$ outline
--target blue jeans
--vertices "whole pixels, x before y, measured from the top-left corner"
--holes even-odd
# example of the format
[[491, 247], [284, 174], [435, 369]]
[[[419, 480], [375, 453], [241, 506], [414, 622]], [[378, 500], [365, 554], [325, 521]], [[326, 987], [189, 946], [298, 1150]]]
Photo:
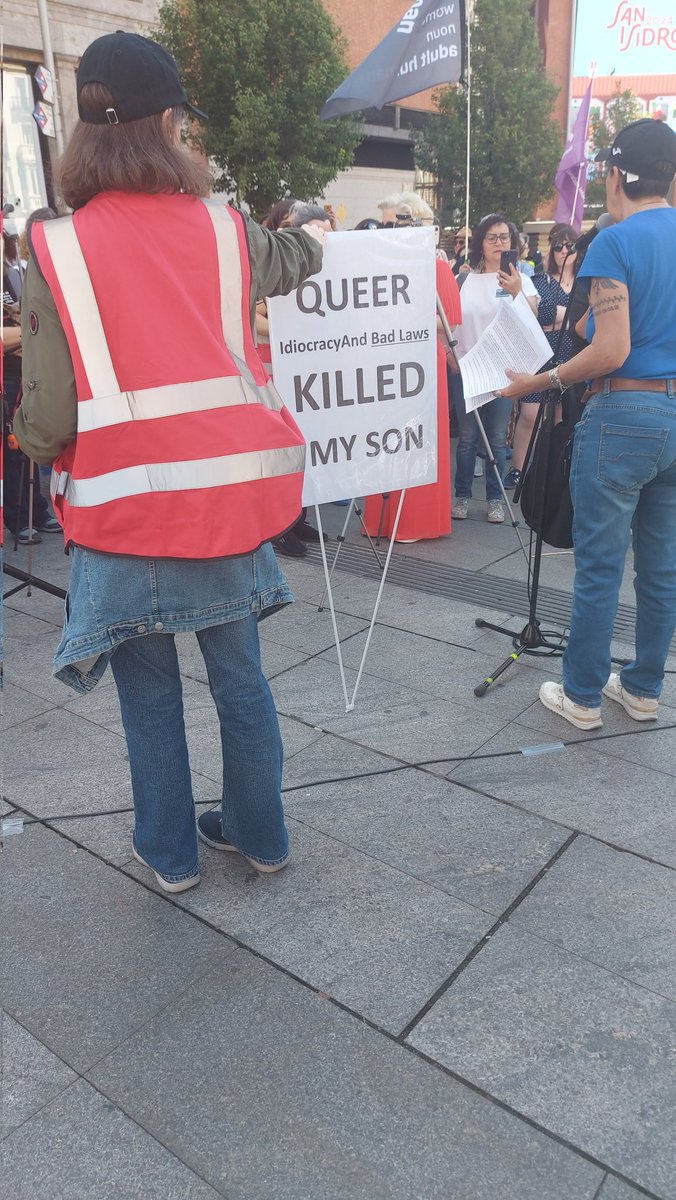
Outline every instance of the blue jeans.
[[661, 692], [665, 663], [676, 624], [676, 394], [633, 392], [602, 393], [592, 398], [576, 428], [571, 469], [571, 491], [574, 507], [573, 539], [576, 569], [569, 643], [563, 661], [563, 683], [566, 696], [580, 704], [596, 708], [611, 670], [610, 645], [632, 525], [637, 616], [635, 660], [621, 671], [621, 684], [633, 695], [657, 698]]
[[174, 633], [192, 632], [238, 620], [254, 612], [261, 619], [291, 602], [292, 595], [269, 543], [250, 555], [205, 560], [155, 559], [104, 553], [74, 545], [62, 637], [54, 659], [54, 675], [82, 695], [93, 689], [105, 672], [112, 653], [122, 642], [155, 632]]
[[[111, 666], [117, 687], [130, 760], [135, 814], [135, 845], [140, 855], [156, 871], [174, 882], [193, 875], [197, 868], [197, 844], [193, 798], [183, 713], [182, 691], [174, 636], [165, 632], [124, 640], [112, 653]], [[282, 745], [274, 702], [261, 668], [256, 614], [244, 618], [198, 630], [196, 634], [206, 665], [211, 693], [219, 715], [223, 763], [222, 829], [224, 836], [249, 858], [271, 865], [287, 858], [288, 842], [281, 799]]]
[[[483, 444], [474, 412], [465, 413], [463, 403], [459, 410], [459, 438], [456, 456], [455, 493], [457, 498], [471, 498], [474, 469], [478, 447]], [[506, 435], [512, 408], [512, 401], [499, 396], [478, 409], [501, 479], [504, 475], [506, 464]], [[490, 500], [501, 498], [502, 494], [493, 469], [487, 463], [485, 473], [486, 499]]]

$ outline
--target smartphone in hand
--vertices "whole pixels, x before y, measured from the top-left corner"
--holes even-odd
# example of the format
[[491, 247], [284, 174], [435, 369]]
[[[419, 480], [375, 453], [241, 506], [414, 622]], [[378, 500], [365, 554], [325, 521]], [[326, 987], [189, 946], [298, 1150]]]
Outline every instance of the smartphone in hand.
[[500, 257], [500, 271], [506, 274], [510, 274], [510, 265], [512, 265], [516, 268], [518, 257], [518, 251], [509, 249], [511, 250], [502, 251]]

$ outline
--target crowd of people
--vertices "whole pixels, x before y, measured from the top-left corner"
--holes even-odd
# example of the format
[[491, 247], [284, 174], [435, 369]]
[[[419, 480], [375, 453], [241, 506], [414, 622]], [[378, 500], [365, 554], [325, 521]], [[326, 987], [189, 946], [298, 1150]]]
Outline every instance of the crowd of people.
[[[495, 472], [486, 466], [479, 425], [472, 413], [466, 414], [457, 359], [473, 347], [498, 311], [500, 299], [525, 294], [554, 350], [551, 364], [565, 362], [572, 352], [572, 334], [559, 332], [575, 276], [577, 232], [568, 225], [555, 225], [550, 234], [546, 265], [538, 252], [530, 258], [530, 242], [503, 213], [488, 214], [472, 230], [463, 225], [451, 239], [450, 256], [439, 246], [439, 226], [430, 205], [415, 191], [387, 195], [378, 204], [380, 218], [366, 218], [355, 225], [355, 231], [402, 228], [417, 224], [437, 229], [436, 289], [456, 342], [451, 346], [437, 317], [437, 481], [407, 492], [395, 537], [402, 543], [450, 535], [452, 518], [466, 519], [476, 476], [483, 476], [489, 523], [504, 523], [503, 491]], [[42, 533], [61, 531], [42, 494], [37, 466], [25, 459], [12, 432], [12, 417], [20, 396], [21, 350], [19, 312], [25, 258], [20, 259], [18, 237], [5, 232], [5, 321], [8, 332], [4, 348], [6, 386], [3, 401], [3, 426], [6, 458], [5, 525], [22, 545], [40, 541]], [[481, 418], [495, 463], [507, 489], [517, 486], [542, 393], [511, 403], [499, 397], [482, 407]], [[276, 202], [260, 225], [272, 232], [312, 225], [328, 233], [338, 228], [332, 208], [289, 197]], [[308, 543], [318, 542], [319, 536], [304, 508], [298, 520], [273, 541], [277, 553], [287, 557], [304, 557]], [[369, 533], [390, 537], [400, 494], [366, 497], [365, 524]], [[255, 325], [257, 352], [268, 373], [272, 375], [266, 300], [261, 297], [256, 304]], [[454, 480], [455, 499], [451, 505], [451, 463], [449, 429], [458, 435]], [[516, 251], [516, 264], [507, 272], [499, 271], [502, 251]], [[48, 208], [31, 215], [28, 225], [57, 215]], [[28, 242], [24, 234], [24, 254], [28, 255]], [[17, 331], [15, 341], [9, 331], [13, 325]]]
[[[4, 222], [3, 234], [3, 335], [2, 339], [3, 371], [2, 408], [4, 474], [3, 501], [4, 524], [20, 545], [40, 543], [42, 533], [61, 533], [61, 526], [51, 512], [40, 488], [40, 476], [37, 466], [22, 453], [13, 431], [13, 416], [20, 401], [22, 369], [21, 307], [23, 276], [27, 260], [27, 235], [20, 239], [17, 229], [11, 222]], [[28, 231], [32, 222], [57, 215], [50, 209], [40, 209], [31, 214], [27, 223]]]
[[[302, 435], [271, 381], [266, 299], [293, 291], [321, 268], [324, 245], [336, 223], [330, 211], [298, 200], [282, 199], [260, 226], [210, 195], [209, 170], [181, 142], [181, 124], [189, 104], [172, 57], [151, 39], [119, 32], [95, 40], [77, 70], [78, 123], [59, 165], [56, 183], [72, 217], [43, 213], [30, 229], [25, 275], [21, 270], [22, 334], [5, 331], [6, 358], [22, 343], [24, 388], [20, 403], [9, 372], [7, 433], [30, 464], [52, 464], [52, 502], [72, 560], [65, 623], [54, 664], [55, 675], [78, 692], [89, 692], [111, 664], [127, 739], [135, 812], [133, 854], [170, 893], [199, 883], [197, 838], [219, 850], [241, 854], [261, 873], [284, 868], [290, 855], [281, 798], [282, 748], [277, 717], [260, 661], [257, 622], [292, 599], [271, 546], [286, 555], [320, 537], [301, 510], [304, 452]], [[676, 172], [676, 136], [666, 125], [646, 119], [622, 131], [608, 150], [607, 205], [616, 225], [600, 234], [580, 267], [575, 228], [555, 224], [543, 270], [507, 214], [491, 213], [454, 236], [451, 256], [437, 253], [436, 288], [442, 312], [436, 333], [438, 480], [407, 492], [396, 537], [404, 541], [441, 537], [468, 515], [479, 443], [479, 423], [465, 409], [456, 359], [474, 346], [502, 304], [524, 296], [549, 339], [553, 360], [537, 375], [515, 375], [482, 409], [483, 426], [498, 473], [485, 471], [488, 522], [503, 522], [502, 487], [517, 483], [535, 412], [544, 394], [588, 381], [588, 401], [576, 431], [571, 474], [576, 568], [572, 623], [561, 684], [543, 684], [541, 703], [583, 730], [601, 725], [601, 692], [639, 721], [654, 720], [676, 615], [676, 217], [666, 198]], [[195, 820], [175, 635], [196, 633], [219, 719], [223, 760], [223, 802]], [[632, 525], [636, 565], [637, 627], [635, 660], [616, 675], [609, 670], [613, 622]], [[435, 223], [432, 210], [415, 192], [387, 196], [357, 230]], [[577, 270], [588, 292], [589, 309], [575, 328], [583, 349], [560, 332]], [[398, 495], [367, 497], [365, 528], [391, 536]], [[454, 502], [451, 506], [450, 407], [458, 424]], [[16, 311], [12, 276], [3, 281], [3, 302]], [[52, 529], [53, 516], [36, 507], [36, 529]], [[182, 260], [175, 250], [189, 239], [192, 253]], [[128, 289], [128, 260], [135, 264], [135, 287]], [[131, 85], [140, 76], [150, 81], [142, 93]]]

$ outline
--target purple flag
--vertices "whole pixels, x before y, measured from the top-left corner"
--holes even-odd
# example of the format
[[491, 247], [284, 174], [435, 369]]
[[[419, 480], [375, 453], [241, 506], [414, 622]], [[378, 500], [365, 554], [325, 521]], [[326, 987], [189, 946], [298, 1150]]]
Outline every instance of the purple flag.
[[584, 95], [555, 176], [555, 186], [558, 193], [558, 199], [555, 212], [555, 221], [569, 224], [579, 231], [583, 216], [586, 185], [586, 147], [592, 84], [590, 80]]
[[323, 106], [319, 118], [324, 120], [370, 108], [382, 108], [385, 104], [405, 98], [423, 90], [459, 80], [462, 66], [462, 8], [458, 0], [411, 0], [411, 4], [398, 23], [336, 90]]

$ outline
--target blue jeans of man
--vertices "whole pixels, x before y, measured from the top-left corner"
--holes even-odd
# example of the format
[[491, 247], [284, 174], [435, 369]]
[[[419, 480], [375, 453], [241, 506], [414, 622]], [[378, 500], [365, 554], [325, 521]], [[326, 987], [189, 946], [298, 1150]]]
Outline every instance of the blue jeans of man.
[[596, 708], [611, 671], [611, 641], [627, 551], [633, 529], [636, 608], [636, 658], [620, 672], [623, 687], [633, 695], [657, 698], [661, 692], [665, 662], [676, 625], [676, 395], [671, 387], [663, 392], [611, 392], [607, 390], [593, 397], [576, 427], [570, 481], [574, 510], [573, 536], [576, 567], [569, 643], [563, 661], [563, 689], [571, 701]]
[[[178, 659], [173, 634], [155, 633], [121, 642], [112, 653], [111, 666], [117, 687], [130, 760], [135, 813], [135, 845], [140, 855], [157, 872], [175, 882], [194, 874], [197, 868], [197, 836]], [[225, 837], [247, 856], [270, 865], [287, 858], [288, 842], [281, 799], [282, 745], [274, 702], [261, 668], [256, 613], [196, 632], [207, 670], [209, 685], [219, 717], [223, 763], [222, 829]]]
[[[456, 455], [455, 494], [457, 498], [471, 498], [474, 468], [479, 444], [483, 445], [475, 412], [464, 412], [464, 401], [459, 411], [459, 437]], [[506, 464], [506, 436], [513, 402], [502, 397], [498, 397], [478, 409], [501, 479], [504, 475]], [[486, 500], [499, 499], [502, 495], [494, 470], [487, 464], [485, 474]]]

